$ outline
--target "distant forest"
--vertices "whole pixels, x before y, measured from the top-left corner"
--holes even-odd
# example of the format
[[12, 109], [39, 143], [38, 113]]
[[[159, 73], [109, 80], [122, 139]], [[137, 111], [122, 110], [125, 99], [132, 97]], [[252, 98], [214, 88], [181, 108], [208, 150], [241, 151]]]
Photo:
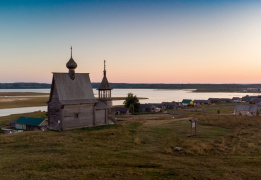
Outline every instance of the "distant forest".
[[[211, 89], [228, 90], [226, 89], [234, 90], [232, 89], [237, 90], [249, 88], [261, 88], [261, 84], [145, 84], [141, 84], [121, 83], [110, 83], [111, 87], [111, 88], [118, 89], [199, 89], [203, 91], [206, 89], [210, 90]], [[0, 89], [49, 89], [51, 86], [51, 84], [43, 83], [0, 83]], [[93, 88], [98, 88], [100, 84], [101, 83], [92, 83]]]

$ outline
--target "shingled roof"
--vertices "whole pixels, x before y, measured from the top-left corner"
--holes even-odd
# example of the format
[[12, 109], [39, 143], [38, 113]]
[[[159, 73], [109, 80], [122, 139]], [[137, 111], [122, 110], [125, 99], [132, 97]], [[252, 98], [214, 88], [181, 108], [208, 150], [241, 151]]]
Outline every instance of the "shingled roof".
[[105, 66], [106, 61], [104, 59], [104, 72], [103, 70], [104, 75], [101, 83], [98, 89], [99, 90], [110, 90], [113, 88], [111, 88], [106, 76], [106, 64]]
[[16, 121], [15, 123], [18, 124], [22, 124], [34, 126], [38, 126], [42, 124], [44, 122], [45, 118], [40, 118], [26, 117], [20, 116]]
[[252, 106], [253, 105], [245, 104], [237, 104], [234, 108], [234, 110], [239, 111], [249, 111]]
[[188, 104], [193, 100], [189, 99], [183, 99], [182, 103], [187, 104]]
[[69, 73], [53, 73], [53, 81], [52, 85], [56, 87], [59, 100], [62, 104], [80, 104], [93, 103], [97, 102], [97, 101], [94, 96], [92, 87], [89, 76], [89, 73], [75, 73], [75, 78], [73, 81], [68, 74]]
[[109, 83], [106, 77], [107, 76], [104, 76], [100, 85], [98, 89], [99, 90], [110, 90], [113, 88], [111, 88]]
[[98, 109], [96, 110], [101, 109], [109, 109], [110, 107], [106, 105], [106, 104], [99, 100], [95, 107], [95, 109]]

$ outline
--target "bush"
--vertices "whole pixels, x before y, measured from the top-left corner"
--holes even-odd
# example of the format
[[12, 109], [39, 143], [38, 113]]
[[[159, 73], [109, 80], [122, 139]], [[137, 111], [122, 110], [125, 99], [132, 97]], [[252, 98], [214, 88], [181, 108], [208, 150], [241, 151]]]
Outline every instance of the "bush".
[[[132, 112], [139, 112], [140, 106], [139, 100], [135, 94], [135, 97], [132, 93], [128, 93], [128, 95], [123, 103], [126, 108], [131, 108], [130, 107], [131, 105], [134, 106], [134, 111]], [[132, 109], [130, 109], [130, 113], [132, 113], [131, 110]]]
[[134, 112], [134, 105], [132, 103], [129, 107], [129, 112], [133, 114]]

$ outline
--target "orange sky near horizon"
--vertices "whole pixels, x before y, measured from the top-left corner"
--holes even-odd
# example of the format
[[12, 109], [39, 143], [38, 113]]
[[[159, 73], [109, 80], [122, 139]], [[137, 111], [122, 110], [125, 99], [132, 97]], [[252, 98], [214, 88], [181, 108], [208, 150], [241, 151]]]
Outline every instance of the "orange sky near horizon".
[[261, 2], [253, 1], [217, 1], [213, 2], [207, 1], [196, 2], [192, 1], [175, 2], [145, 1], [134, 1], [137, 3], [115, 2], [114, 4], [77, 1], [69, 1], [65, 3], [56, 4], [51, 1], [45, 1], [51, 3], [38, 6], [31, 4], [25, 6], [19, 5], [0, 5], [0, 32], [1, 36], [0, 51], [1, 70], [0, 75], [0, 83], [17, 82], [35, 82], [52, 83], [52, 72], [67, 72], [66, 64], [70, 57], [70, 46], [73, 45], [73, 57], [78, 65], [76, 72], [88, 72], [92, 82], [101, 82], [103, 74], [103, 60], [107, 60], [107, 76], [109, 81], [115, 83], [248, 83], [261, 83], [260, 77], [261, 57]]

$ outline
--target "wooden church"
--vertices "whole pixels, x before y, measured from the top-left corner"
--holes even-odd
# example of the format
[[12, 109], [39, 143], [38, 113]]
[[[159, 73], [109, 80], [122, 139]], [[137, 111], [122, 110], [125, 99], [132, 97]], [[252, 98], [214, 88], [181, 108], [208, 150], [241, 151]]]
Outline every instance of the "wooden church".
[[114, 111], [112, 106], [111, 93], [111, 88], [108, 81], [106, 76], [105, 61], [104, 62], [104, 76], [98, 90], [99, 95], [99, 99], [95, 99], [89, 75], [89, 73], [74, 73], [77, 66], [76, 62], [72, 59], [72, 47], [71, 50], [71, 57], [65, 66], [69, 69], [69, 73], [53, 73], [51, 91], [48, 103], [48, 128], [55, 130], [61, 130], [74, 129], [78, 128], [95, 126], [106, 125], [115, 123], [114, 118]]

